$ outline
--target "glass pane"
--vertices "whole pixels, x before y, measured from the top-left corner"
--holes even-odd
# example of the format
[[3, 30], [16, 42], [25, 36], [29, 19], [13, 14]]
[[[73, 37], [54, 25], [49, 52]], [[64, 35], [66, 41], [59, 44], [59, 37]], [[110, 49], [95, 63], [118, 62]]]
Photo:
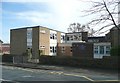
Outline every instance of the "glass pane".
[[104, 54], [104, 46], [100, 46], [100, 54]]
[[106, 54], [110, 54], [110, 46], [106, 46]]
[[94, 49], [94, 53], [97, 54], [98, 54], [98, 46], [95, 46]]

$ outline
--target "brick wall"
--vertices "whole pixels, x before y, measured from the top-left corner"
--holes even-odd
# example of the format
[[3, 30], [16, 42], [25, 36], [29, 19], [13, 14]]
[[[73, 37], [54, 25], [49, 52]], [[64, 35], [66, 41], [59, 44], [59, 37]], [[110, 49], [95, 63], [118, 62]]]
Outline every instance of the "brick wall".
[[72, 44], [73, 56], [82, 57], [89, 57], [93, 58], [93, 44], [91, 43], [74, 43]]

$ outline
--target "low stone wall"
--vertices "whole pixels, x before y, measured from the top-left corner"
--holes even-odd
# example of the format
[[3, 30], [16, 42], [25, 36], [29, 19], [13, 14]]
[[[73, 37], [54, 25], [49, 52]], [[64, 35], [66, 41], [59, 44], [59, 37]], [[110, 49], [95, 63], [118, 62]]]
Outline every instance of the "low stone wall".
[[95, 68], [110, 69], [118, 69], [119, 68], [118, 63], [118, 57], [113, 57], [115, 58], [111, 57], [105, 57], [102, 59], [97, 59], [89, 58], [75, 57], [65, 57], [61, 56], [63, 57], [58, 56], [60, 57], [50, 56], [40, 56], [40, 63], [39, 64], [55, 65], [57, 65], [69, 66], [78, 67], [84, 67]]
[[7, 54], [3, 54], [2, 57], [2, 62], [13, 62], [13, 55]]
[[28, 57], [26, 56], [18, 55], [14, 55], [13, 58], [13, 63], [26, 63], [28, 59]]

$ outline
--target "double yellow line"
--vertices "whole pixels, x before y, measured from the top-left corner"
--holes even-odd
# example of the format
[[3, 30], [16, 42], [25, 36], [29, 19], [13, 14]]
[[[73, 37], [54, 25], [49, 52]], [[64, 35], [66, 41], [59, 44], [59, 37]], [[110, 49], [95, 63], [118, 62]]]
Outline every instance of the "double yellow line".
[[120, 82], [120, 80], [94, 80], [86, 76], [82, 75], [71, 74], [60, 72], [51, 72], [51, 74], [59, 74], [60, 75], [61, 74], [69, 76], [73, 76], [80, 77], [84, 78], [92, 82]]

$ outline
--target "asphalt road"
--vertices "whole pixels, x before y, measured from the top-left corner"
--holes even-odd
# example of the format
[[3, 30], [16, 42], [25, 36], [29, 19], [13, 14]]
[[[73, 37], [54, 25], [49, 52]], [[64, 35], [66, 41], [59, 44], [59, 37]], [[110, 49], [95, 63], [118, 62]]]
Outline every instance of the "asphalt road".
[[86, 73], [85, 70], [80, 73], [71, 72], [63, 71], [47, 70], [43, 70], [33, 69], [23, 68], [8, 66], [1, 66], [2, 68], [2, 78], [0, 80], [3, 81], [7, 81], [11, 82], [9, 81], [15, 82], [15, 83], [19, 81], [20, 83], [24, 81], [25, 82], [30, 81], [28, 82], [32, 81], [36, 82], [40, 81], [44, 82], [42, 81], [61, 81], [65, 82], [69, 81], [80, 82], [80, 81], [85, 83], [94, 82], [100, 82], [100, 83], [104, 81], [106, 82], [104, 83], [107, 83], [109, 81], [113, 81], [113, 83], [119, 82], [118, 81], [118, 75], [114, 74], [109, 74], [97, 72], [89, 71], [86, 70]]

